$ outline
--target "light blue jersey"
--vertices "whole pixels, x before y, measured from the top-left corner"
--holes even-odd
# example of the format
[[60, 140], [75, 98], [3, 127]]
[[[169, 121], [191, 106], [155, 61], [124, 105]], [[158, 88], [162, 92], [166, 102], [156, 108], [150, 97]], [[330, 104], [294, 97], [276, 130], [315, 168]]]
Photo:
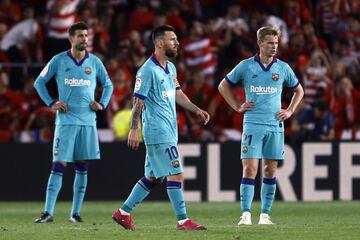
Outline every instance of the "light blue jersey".
[[144, 106], [142, 115], [143, 133], [145, 144], [177, 143], [178, 137], [176, 110], [176, 90], [180, 89], [177, 79], [176, 68], [169, 60], [167, 63], [167, 67], [163, 68], [153, 55], [148, 59], [138, 71], [136, 77], [136, 81], [134, 91], [134, 96], [144, 100]]
[[269, 131], [280, 132], [284, 131], [283, 124], [276, 119], [276, 113], [281, 110], [281, 94], [283, 89], [283, 85], [285, 84], [292, 89], [298, 88], [299, 82], [293, 71], [288, 64], [278, 59], [274, 58], [273, 62], [266, 68], [260, 63], [259, 57], [257, 54], [256, 56], [243, 60], [226, 76], [228, 82], [233, 85], [240, 83], [242, 83], [245, 90], [246, 98], [246, 102], [253, 101], [255, 104], [255, 108], [249, 111], [246, 111], [244, 115], [244, 128], [248, 124], [260, 124], [265, 126]]
[[45, 67], [37, 78], [34, 85], [43, 101], [49, 106], [55, 101], [49, 94], [45, 84], [54, 76], [56, 80], [59, 96], [59, 101], [63, 102], [67, 105], [68, 111], [64, 113], [58, 111], [56, 117], [56, 125], [73, 125], [96, 126], [96, 113], [90, 108], [90, 104], [94, 101], [96, 84], [98, 80], [103, 87], [103, 90], [101, 98], [99, 102], [105, 108], [109, 102], [113, 90], [113, 86], [111, 81], [103, 64], [97, 56], [87, 52], [84, 58], [79, 63], [71, 54], [69, 50], [56, 55], [52, 59]]

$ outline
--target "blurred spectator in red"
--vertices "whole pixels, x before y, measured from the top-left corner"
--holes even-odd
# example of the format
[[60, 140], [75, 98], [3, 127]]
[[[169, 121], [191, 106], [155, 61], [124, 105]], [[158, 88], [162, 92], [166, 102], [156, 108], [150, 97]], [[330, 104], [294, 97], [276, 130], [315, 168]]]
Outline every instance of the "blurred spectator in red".
[[[0, 70], [3, 71], [7, 71], [5, 72], [9, 75], [11, 74], [11, 70], [10, 61], [5, 51], [3, 51], [0, 47]], [[8, 29], [5, 23], [1, 22], [0, 23], [0, 44], [5, 34], [8, 30]]]
[[345, 76], [339, 76], [336, 80], [332, 98], [330, 106], [332, 112], [335, 117], [335, 139], [342, 140], [355, 140], [356, 131], [359, 126], [360, 108], [360, 92], [356, 89], [353, 86], [351, 79]]
[[19, 4], [17, 0], [0, 0], [0, 22], [2, 22], [6, 23], [7, 26], [10, 27], [14, 24], [20, 20], [21, 16], [21, 9]]
[[[190, 74], [189, 79], [190, 79], [189, 83], [184, 90], [184, 91], [188, 97], [194, 104], [203, 109], [206, 109], [209, 105], [213, 91], [213, 87], [209, 84], [205, 83], [204, 73], [199, 69], [194, 69]], [[190, 134], [193, 140], [203, 140], [207, 137], [204, 135], [206, 130], [202, 127], [204, 121], [195, 114], [185, 110], [185, 115], [190, 125], [192, 130]]]
[[304, 101], [308, 104], [312, 105], [316, 102], [322, 99], [323, 100], [327, 99], [330, 92], [329, 90], [332, 86], [332, 82], [329, 76], [331, 72], [330, 69], [330, 64], [321, 49], [316, 50], [310, 57], [308, 65], [304, 68], [303, 73], [304, 97]]
[[[7, 55], [11, 62], [16, 64], [23, 63], [32, 63], [33, 61], [42, 62], [42, 52], [41, 54], [42, 47], [42, 43], [40, 23], [38, 19], [34, 17], [34, 10], [31, 8], [26, 8], [23, 15], [27, 17], [23, 20], [14, 25], [2, 38], [0, 47], [2, 51], [5, 51]], [[10, 87], [14, 89], [21, 89], [22, 85], [21, 80], [23, 76], [21, 67], [14, 67], [11, 76]], [[35, 54], [33, 51], [35, 48]], [[36, 52], [40, 50], [40, 53]]]
[[317, 29], [321, 36], [327, 43], [328, 46], [332, 51], [334, 43], [334, 32], [335, 26], [340, 16], [350, 13], [350, 3], [346, 0], [318, 0], [316, 7], [317, 25]]
[[[229, 139], [224, 130], [229, 129], [238, 129], [242, 133], [242, 126], [241, 117], [233, 111], [231, 107], [226, 103], [224, 99], [219, 92], [216, 92], [211, 101], [208, 109], [208, 113], [212, 116], [212, 119], [209, 126], [210, 129], [214, 135], [216, 140], [225, 139]], [[245, 102], [245, 93], [241, 87], [236, 86], [231, 89], [239, 102]], [[235, 126], [232, 124], [240, 124]]]
[[9, 82], [9, 77], [6, 72], [0, 70], [0, 142], [9, 142], [14, 140], [17, 136], [18, 130], [21, 123], [21, 115], [19, 109], [20, 109], [17, 100], [16, 92], [8, 88]]
[[177, 4], [176, 5], [176, 1], [169, 1], [170, 4], [169, 5], [167, 10], [166, 11], [166, 16], [167, 20], [166, 23], [174, 27], [176, 31], [178, 38], [180, 39], [185, 35], [186, 31], [186, 22], [182, 16], [181, 15], [181, 5]]
[[[112, 120], [115, 114], [119, 111], [126, 108], [131, 105], [132, 95], [131, 93], [133, 92], [132, 88], [132, 84], [131, 77], [129, 73], [126, 73], [126, 68], [123, 68], [119, 67], [119, 68], [112, 70], [112, 71], [111, 75], [110, 75], [113, 82], [114, 88], [113, 94], [110, 101], [109, 106], [107, 109], [107, 118], [108, 120]], [[111, 127], [112, 122], [109, 122], [109, 123]]]
[[217, 63], [217, 59], [214, 53], [218, 50], [216, 49], [218, 42], [216, 39], [210, 38], [204, 35], [204, 27], [202, 23], [198, 21], [194, 21], [192, 24], [189, 37], [185, 38], [181, 43], [181, 50], [183, 54], [182, 56], [184, 61], [186, 65], [189, 70], [196, 68], [201, 69], [205, 76], [206, 81], [211, 84], [215, 83], [214, 82], [214, 76], [216, 69]]
[[42, 107], [37, 108], [30, 116], [25, 126], [25, 130], [28, 135], [29, 140], [30, 142], [43, 143], [48, 143], [52, 141], [53, 139], [53, 135], [55, 124], [54, 126], [55, 118], [55, 111], [48, 107], [40, 106]]
[[283, 2], [283, 10], [282, 17], [286, 23], [290, 31], [291, 30], [297, 30], [301, 29], [303, 23], [312, 20], [312, 18], [311, 13], [306, 4], [305, 1], [301, 0], [288, 0]]
[[80, 1], [81, 0], [47, 0], [48, 20], [48, 24], [46, 43], [45, 49], [46, 49], [45, 55], [46, 59], [44, 60], [48, 61], [56, 54], [66, 50], [70, 48], [70, 43], [69, 43], [67, 30], [72, 24], [76, 22], [77, 15], [76, 14], [76, 9]]
[[146, 30], [150, 28], [155, 16], [153, 12], [148, 6], [148, 4], [146, 0], [136, 0], [135, 3], [135, 9], [134, 9], [129, 13], [127, 29], [127, 33], [131, 31], [132, 30], [136, 30], [140, 32], [144, 32]]

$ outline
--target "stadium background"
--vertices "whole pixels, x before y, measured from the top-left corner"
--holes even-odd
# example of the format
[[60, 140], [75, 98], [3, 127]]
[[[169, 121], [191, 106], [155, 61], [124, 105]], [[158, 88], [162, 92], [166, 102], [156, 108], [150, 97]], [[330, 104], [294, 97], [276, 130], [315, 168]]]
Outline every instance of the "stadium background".
[[[255, 3], [245, 0], [232, 1], [204, 0], [167, 0], [132, 1], [120, 0], [98, 1], [94, 0], [24, 1], [1, 0], [0, 9], [0, 135], [3, 172], [0, 176], [0, 200], [43, 200], [43, 193], [51, 163], [51, 142], [53, 129], [54, 112], [44, 106], [32, 87], [34, 79], [49, 59], [56, 53], [69, 47], [66, 32], [67, 27], [74, 21], [83, 20], [89, 25], [89, 51], [101, 57], [107, 68], [115, 87], [114, 95], [107, 110], [98, 115], [98, 125], [102, 148], [102, 161], [90, 167], [90, 181], [87, 199], [123, 199], [133, 184], [142, 174], [144, 147], [137, 152], [127, 149], [125, 142], [134, 76], [137, 69], [152, 52], [149, 36], [155, 26], [166, 23], [175, 26], [180, 42], [180, 55], [175, 61], [181, 86], [193, 102], [210, 112], [212, 119], [208, 127], [203, 129], [198, 119], [188, 112], [179, 110], [179, 135], [186, 168], [185, 190], [188, 199], [195, 201], [235, 201], [238, 197], [238, 184], [241, 177], [241, 163], [238, 158], [242, 116], [229, 109], [217, 92], [217, 85], [228, 71], [240, 61], [255, 54], [257, 50], [255, 35], [257, 27], [268, 24], [280, 27], [282, 34], [278, 57], [288, 62], [293, 68], [305, 89], [304, 101], [286, 126], [287, 164], [280, 167], [278, 198], [286, 200], [312, 200], [359, 199], [360, 169], [359, 165], [360, 81], [360, 1], [333, 0], [262, 0]], [[65, 177], [59, 200], [71, 200], [71, 177]], [[150, 198], [156, 200], [165, 199], [167, 195], [159, 189]], [[289, 94], [285, 92], [283, 98], [284, 107], [289, 103]], [[243, 99], [243, 92], [237, 88], [233, 88], [239, 99]], [[49, 88], [54, 94], [56, 86], [50, 82]], [[71, 175], [73, 171], [69, 167], [66, 175]]]

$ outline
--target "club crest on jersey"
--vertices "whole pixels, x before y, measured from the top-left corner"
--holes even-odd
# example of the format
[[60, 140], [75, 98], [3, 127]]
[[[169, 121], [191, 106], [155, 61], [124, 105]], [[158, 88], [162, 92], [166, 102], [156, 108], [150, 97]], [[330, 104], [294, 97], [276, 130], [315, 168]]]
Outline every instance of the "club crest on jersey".
[[277, 73], [273, 73], [272, 76], [272, 80], [277, 81], [279, 80], [279, 74]]
[[247, 146], [243, 146], [242, 151], [243, 153], [247, 153], [248, 151], [248, 147]]
[[90, 67], [86, 67], [85, 70], [86, 75], [87, 74], [91, 74], [91, 70], [92, 71]]
[[179, 161], [177, 160], [172, 162], [172, 166], [175, 168], [178, 168], [180, 165]]

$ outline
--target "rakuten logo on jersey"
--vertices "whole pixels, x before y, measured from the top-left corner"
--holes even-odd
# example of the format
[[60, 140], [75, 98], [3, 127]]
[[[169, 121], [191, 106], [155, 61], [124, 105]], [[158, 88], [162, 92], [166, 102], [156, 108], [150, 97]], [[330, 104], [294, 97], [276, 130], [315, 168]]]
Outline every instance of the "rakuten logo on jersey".
[[250, 86], [250, 92], [258, 94], [274, 94], [278, 92], [278, 89], [276, 87], [272, 87], [268, 86], [269, 87], [257, 86]]
[[164, 98], [168, 98], [176, 96], [175, 95], [175, 90], [170, 90], [166, 91], [162, 91], [162, 97]]
[[72, 79], [65, 78], [64, 81], [65, 81], [65, 85], [76, 86], [74, 87], [81, 86], [89, 86], [91, 85], [91, 81], [89, 80], [84, 79], [80, 79], [70, 78]]

